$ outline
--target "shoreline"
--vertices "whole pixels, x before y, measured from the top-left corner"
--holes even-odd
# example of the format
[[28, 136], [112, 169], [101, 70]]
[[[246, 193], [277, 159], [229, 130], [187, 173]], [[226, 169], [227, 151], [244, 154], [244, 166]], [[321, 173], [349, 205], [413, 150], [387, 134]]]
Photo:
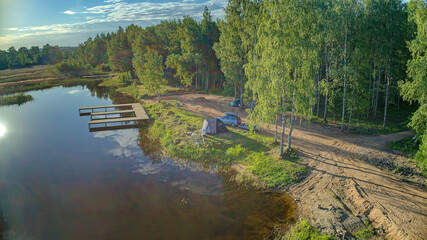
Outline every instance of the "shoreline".
[[[426, 212], [427, 192], [413, 184], [406, 183], [391, 173], [381, 170], [370, 164], [368, 160], [388, 158], [397, 159], [406, 157], [386, 151], [385, 143], [405, 137], [410, 134], [408, 131], [378, 136], [365, 136], [343, 133], [332, 127], [314, 124], [310, 126], [298, 126], [294, 129], [295, 133], [294, 143], [301, 158], [301, 165], [305, 166], [309, 171], [301, 181], [286, 186], [282, 191], [294, 199], [297, 205], [298, 219], [307, 218], [311, 224], [321, 232], [342, 238], [349, 239], [363, 229], [367, 229], [370, 222], [374, 228], [376, 236], [394, 239], [421, 239], [427, 232], [422, 227], [425, 222], [426, 217], [422, 212]], [[223, 103], [227, 102], [227, 98], [213, 95], [192, 93], [182, 94], [166, 96], [165, 99], [175, 99], [185, 104], [183, 109], [190, 113], [201, 113], [202, 117], [212, 117], [228, 110]], [[399, 209], [389, 203], [397, 204], [403, 208], [407, 214], [395, 214]], [[273, 126], [266, 127], [264, 134], [274, 134]], [[194, 100], [201, 97], [206, 98], [206, 104]], [[382, 199], [383, 193], [388, 196], [387, 200]], [[139, 99], [138, 103], [147, 101]], [[397, 191], [401, 188], [407, 191]]]

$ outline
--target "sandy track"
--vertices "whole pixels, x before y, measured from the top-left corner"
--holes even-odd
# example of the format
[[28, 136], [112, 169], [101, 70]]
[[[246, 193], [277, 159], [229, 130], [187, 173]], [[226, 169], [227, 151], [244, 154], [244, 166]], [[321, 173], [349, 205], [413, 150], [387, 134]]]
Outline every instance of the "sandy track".
[[[412, 135], [410, 131], [378, 136], [362, 136], [344, 133], [333, 127], [314, 124], [309, 126], [297, 126], [294, 130], [293, 144], [301, 155], [302, 163], [310, 170], [308, 176], [301, 182], [290, 186], [287, 190], [296, 200], [300, 207], [300, 212], [303, 217], [309, 218], [312, 223], [323, 232], [332, 234], [344, 239], [350, 236], [349, 232], [354, 232], [361, 228], [367, 217], [375, 228], [382, 229], [387, 239], [427, 239], [427, 192], [415, 184], [402, 181], [395, 176], [385, 172], [366, 162], [367, 159], [397, 158], [402, 157], [389, 152], [385, 148], [385, 143]], [[236, 112], [245, 120], [247, 113], [237, 108], [232, 108], [227, 105], [233, 99], [214, 95], [189, 93], [165, 97], [177, 99], [182, 102], [186, 110], [207, 117], [217, 117], [222, 116], [224, 112]], [[273, 134], [275, 129], [271, 126], [263, 130], [268, 134]], [[287, 138], [288, 128], [285, 132]]]

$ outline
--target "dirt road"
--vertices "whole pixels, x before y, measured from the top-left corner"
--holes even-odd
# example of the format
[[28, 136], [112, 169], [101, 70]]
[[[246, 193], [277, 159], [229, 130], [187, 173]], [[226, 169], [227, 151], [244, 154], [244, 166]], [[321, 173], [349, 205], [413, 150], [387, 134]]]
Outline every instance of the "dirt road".
[[[301, 164], [305, 165], [311, 171], [303, 181], [288, 187], [287, 192], [295, 198], [300, 208], [301, 216], [308, 218], [314, 226], [324, 233], [330, 233], [344, 239], [348, 238], [350, 233], [356, 232], [368, 218], [374, 227], [382, 230], [388, 239], [427, 239], [427, 191], [414, 183], [402, 181], [394, 175], [383, 171], [367, 162], [376, 161], [387, 158], [403, 158], [386, 150], [385, 143], [411, 135], [410, 131], [393, 134], [377, 136], [363, 136], [344, 133], [333, 127], [314, 124], [308, 126], [296, 126], [293, 135], [293, 143], [302, 158]], [[247, 113], [237, 108], [232, 108], [227, 105], [233, 99], [214, 95], [192, 93], [165, 97], [167, 99], [173, 98], [179, 100], [188, 111], [207, 117], [217, 117], [222, 116], [224, 112], [236, 112], [245, 120]], [[274, 134], [273, 126], [263, 130], [268, 134]], [[287, 138], [288, 128], [285, 132]]]

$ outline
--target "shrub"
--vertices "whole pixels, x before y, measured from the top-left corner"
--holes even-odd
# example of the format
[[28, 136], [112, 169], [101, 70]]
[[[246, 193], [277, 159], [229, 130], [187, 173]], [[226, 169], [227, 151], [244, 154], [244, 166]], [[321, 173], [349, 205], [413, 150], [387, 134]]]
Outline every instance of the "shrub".
[[328, 235], [323, 235], [319, 233], [317, 229], [313, 228], [308, 222], [306, 219], [301, 219], [290, 232], [283, 236], [279, 236], [274, 239], [277, 240], [328, 240], [332, 240], [336, 238], [334, 238]]
[[56, 71], [74, 76], [78, 76], [84, 69], [76, 60], [70, 59], [68, 60], [63, 60], [55, 65], [55, 69]]
[[365, 227], [361, 229], [355, 233], [354, 232], [354, 236], [358, 239], [371, 239], [375, 234], [375, 229], [369, 223], [365, 222]]
[[105, 72], [110, 72], [111, 70], [108, 64], [100, 64], [96, 66], [95, 69], [96, 71], [100, 73]]
[[14, 95], [10, 96], [0, 97], [0, 106], [8, 105], [12, 105], [16, 104], [20, 105], [26, 102], [34, 100], [32, 99], [34, 98], [30, 95], [26, 95], [21, 93], [21, 94]]
[[427, 132], [425, 132], [421, 139], [421, 144], [419, 145], [419, 149], [416, 155], [415, 156], [416, 163], [418, 167], [420, 167], [422, 171], [424, 176], [427, 176]]
[[226, 150], [226, 154], [227, 158], [232, 159], [236, 159], [240, 158], [246, 153], [246, 149], [244, 148], [239, 144], [238, 145], [231, 147]]
[[255, 175], [262, 184], [268, 187], [275, 188], [281, 188], [285, 186], [290, 183], [294, 182], [298, 177], [306, 172], [306, 169], [303, 167], [298, 167], [295, 163], [284, 160], [276, 160], [269, 156], [267, 156], [262, 152], [260, 153], [254, 152], [248, 156], [248, 161], [251, 165], [248, 169], [251, 173]]

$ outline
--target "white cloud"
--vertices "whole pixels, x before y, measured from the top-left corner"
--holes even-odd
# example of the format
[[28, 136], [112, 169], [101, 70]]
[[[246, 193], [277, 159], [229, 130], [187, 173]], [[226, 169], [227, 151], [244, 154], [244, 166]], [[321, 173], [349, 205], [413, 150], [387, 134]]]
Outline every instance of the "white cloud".
[[67, 93], [72, 95], [77, 93], [81, 91], [82, 90], [73, 89], [75, 90], [71, 90], [67, 92]]
[[191, 0], [183, 0], [183, 2], [165, 2], [161, 3], [147, 2], [128, 3], [117, 0], [104, 0], [108, 4], [85, 8], [81, 11], [75, 11], [67, 10], [63, 14], [79, 14], [85, 20], [81, 22], [70, 24], [56, 24], [40, 26], [31, 26], [20, 28], [7, 28], [3, 30], [15, 32], [4, 35], [0, 35], [0, 49], [7, 49], [11, 44], [18, 45], [22, 45], [22, 42], [27, 42], [37, 38], [40, 42], [43, 35], [43, 42], [54, 42], [58, 36], [65, 37], [65, 33], [70, 34], [66, 37], [74, 36], [75, 42], [73, 45], [77, 45], [82, 39], [77, 37], [83, 34], [117, 31], [118, 25], [125, 26], [131, 23], [137, 24], [143, 27], [158, 23], [159, 21], [177, 18], [187, 15], [191, 16], [198, 20], [201, 20], [205, 4], [209, 9], [214, 19], [224, 17], [224, 12], [222, 8], [226, 4], [226, 0], [208, 0], [202, 3], [196, 3]]
[[139, 147], [137, 143], [138, 143], [137, 138], [138, 140], [139, 132], [134, 129], [125, 129], [127, 130], [98, 132], [94, 134], [94, 138], [108, 138], [115, 142], [114, 146], [107, 151], [110, 154], [117, 157], [124, 157], [128, 158], [135, 157], [139, 157], [143, 156], [142, 152]]
[[63, 13], [65, 14], [72, 15], [76, 14], [76, 12], [69, 10], [68, 10]]

